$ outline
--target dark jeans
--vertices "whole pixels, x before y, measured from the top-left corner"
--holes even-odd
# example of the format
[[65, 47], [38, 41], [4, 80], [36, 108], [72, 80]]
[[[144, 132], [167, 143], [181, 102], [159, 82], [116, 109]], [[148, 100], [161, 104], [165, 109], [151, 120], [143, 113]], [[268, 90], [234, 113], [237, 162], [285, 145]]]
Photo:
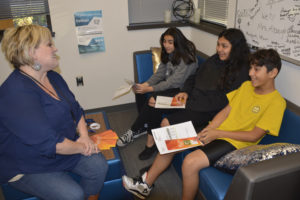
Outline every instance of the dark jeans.
[[69, 171], [81, 176], [81, 180], [79, 184], [66, 172], [62, 171], [58, 172], [41, 173], [33, 174], [26, 174], [19, 180], [14, 182], [8, 183], [13, 187], [24, 192], [46, 200], [82, 200], [86, 197], [90, 195], [94, 195], [98, 193], [101, 189], [104, 183], [108, 167], [106, 160], [100, 152], [99, 154], [94, 154], [91, 156], [81, 156], [81, 158], [75, 167]]

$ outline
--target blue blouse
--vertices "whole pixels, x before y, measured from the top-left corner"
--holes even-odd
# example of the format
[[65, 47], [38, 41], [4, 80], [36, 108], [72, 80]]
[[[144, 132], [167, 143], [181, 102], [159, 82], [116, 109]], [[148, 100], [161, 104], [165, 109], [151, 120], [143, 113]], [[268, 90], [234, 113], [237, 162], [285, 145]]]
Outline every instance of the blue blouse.
[[71, 155], [62, 155], [56, 154], [56, 144], [61, 142], [66, 138], [75, 141], [78, 137], [76, 133], [76, 127], [83, 113], [82, 109], [69, 89], [66, 83], [58, 73], [50, 70], [47, 74], [48, 78], [54, 87], [61, 100], [56, 100], [48, 94], [29, 78], [18, 71], [14, 70], [0, 88], [0, 184], [4, 183], [18, 174], [41, 173], [68, 170], [72, 169], [78, 161], [80, 156], [79, 154]]

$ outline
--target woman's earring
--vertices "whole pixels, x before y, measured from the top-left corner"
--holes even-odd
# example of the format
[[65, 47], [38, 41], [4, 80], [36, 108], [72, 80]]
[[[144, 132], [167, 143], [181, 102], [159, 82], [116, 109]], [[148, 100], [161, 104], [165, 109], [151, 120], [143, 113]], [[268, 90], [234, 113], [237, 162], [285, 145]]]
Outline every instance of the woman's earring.
[[35, 63], [32, 67], [35, 71], [39, 71], [41, 69], [41, 65], [39, 63]]

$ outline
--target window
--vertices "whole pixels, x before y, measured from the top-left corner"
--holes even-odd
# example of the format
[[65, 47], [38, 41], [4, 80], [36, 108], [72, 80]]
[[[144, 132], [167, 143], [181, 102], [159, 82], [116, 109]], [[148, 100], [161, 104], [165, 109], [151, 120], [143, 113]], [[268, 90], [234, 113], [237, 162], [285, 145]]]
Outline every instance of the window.
[[[206, 32], [217, 35], [224, 30], [227, 25], [227, 18], [228, 0], [128, 0], [129, 24], [127, 27], [128, 30], [136, 30], [143, 29], [160, 28], [174, 26], [180, 27], [185, 26], [191, 26], [200, 30], [206, 31]], [[164, 23], [164, 14], [165, 10], [172, 10], [172, 5], [176, 1], [176, 5], [186, 2], [191, 1], [195, 3], [198, 2], [198, 7], [201, 11], [201, 23], [196, 23], [184, 21], [183, 24], [181, 19], [177, 19], [172, 15], [172, 23]], [[184, 7], [183, 5], [182, 9], [191, 8], [189, 7]]]
[[[129, 24], [138, 23], [160, 22], [164, 22], [164, 11], [167, 10], [171, 10], [172, 6], [173, 0], [128, 0], [129, 21]], [[172, 17], [172, 21], [176, 18]]]
[[23, 1], [17, 0], [1, 0], [0, 3], [0, 40], [4, 30], [9, 27], [14, 26], [19, 26], [27, 24], [38, 24], [49, 28], [53, 34], [52, 30], [49, 9], [48, 0], [21, 0]]
[[226, 26], [227, 24], [227, 20], [228, 4], [228, 0], [198, 0], [198, 6], [201, 10], [201, 20], [203, 20], [214, 23]]
[[[129, 24], [136, 23], [160, 22], [164, 21], [164, 10], [172, 10], [172, 5], [175, 0], [128, 0], [129, 18]], [[225, 26], [227, 25], [227, 20], [228, 0], [198, 0], [198, 6], [201, 10], [201, 19], [205, 21]], [[172, 15], [172, 21], [177, 19]]]

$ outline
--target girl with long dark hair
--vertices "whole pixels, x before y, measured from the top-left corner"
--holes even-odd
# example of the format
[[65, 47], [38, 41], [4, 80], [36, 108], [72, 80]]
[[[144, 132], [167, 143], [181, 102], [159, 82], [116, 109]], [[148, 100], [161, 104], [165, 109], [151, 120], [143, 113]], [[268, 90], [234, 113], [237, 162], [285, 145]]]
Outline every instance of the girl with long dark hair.
[[[136, 94], [144, 94], [149, 92], [153, 92], [153, 94], [142, 108], [138, 117], [130, 129], [125, 132], [120, 138], [117, 142], [117, 146], [124, 146], [133, 141], [134, 138], [141, 136], [144, 128], [144, 125], [149, 123], [149, 122], [158, 119], [153, 119], [149, 113], [150, 111], [156, 109], [154, 108], [155, 102], [155, 98], [158, 94], [165, 96], [173, 96], [178, 93], [183, 86], [184, 82], [189, 76], [195, 72], [198, 66], [196, 59], [195, 50], [195, 45], [185, 37], [179, 29], [173, 27], [168, 29], [162, 34], [160, 38], [160, 42], [162, 50], [161, 57], [161, 62], [156, 73], [155, 73], [145, 82], [141, 84], [135, 84], [134, 90]], [[159, 121], [162, 119], [160, 117]]]

